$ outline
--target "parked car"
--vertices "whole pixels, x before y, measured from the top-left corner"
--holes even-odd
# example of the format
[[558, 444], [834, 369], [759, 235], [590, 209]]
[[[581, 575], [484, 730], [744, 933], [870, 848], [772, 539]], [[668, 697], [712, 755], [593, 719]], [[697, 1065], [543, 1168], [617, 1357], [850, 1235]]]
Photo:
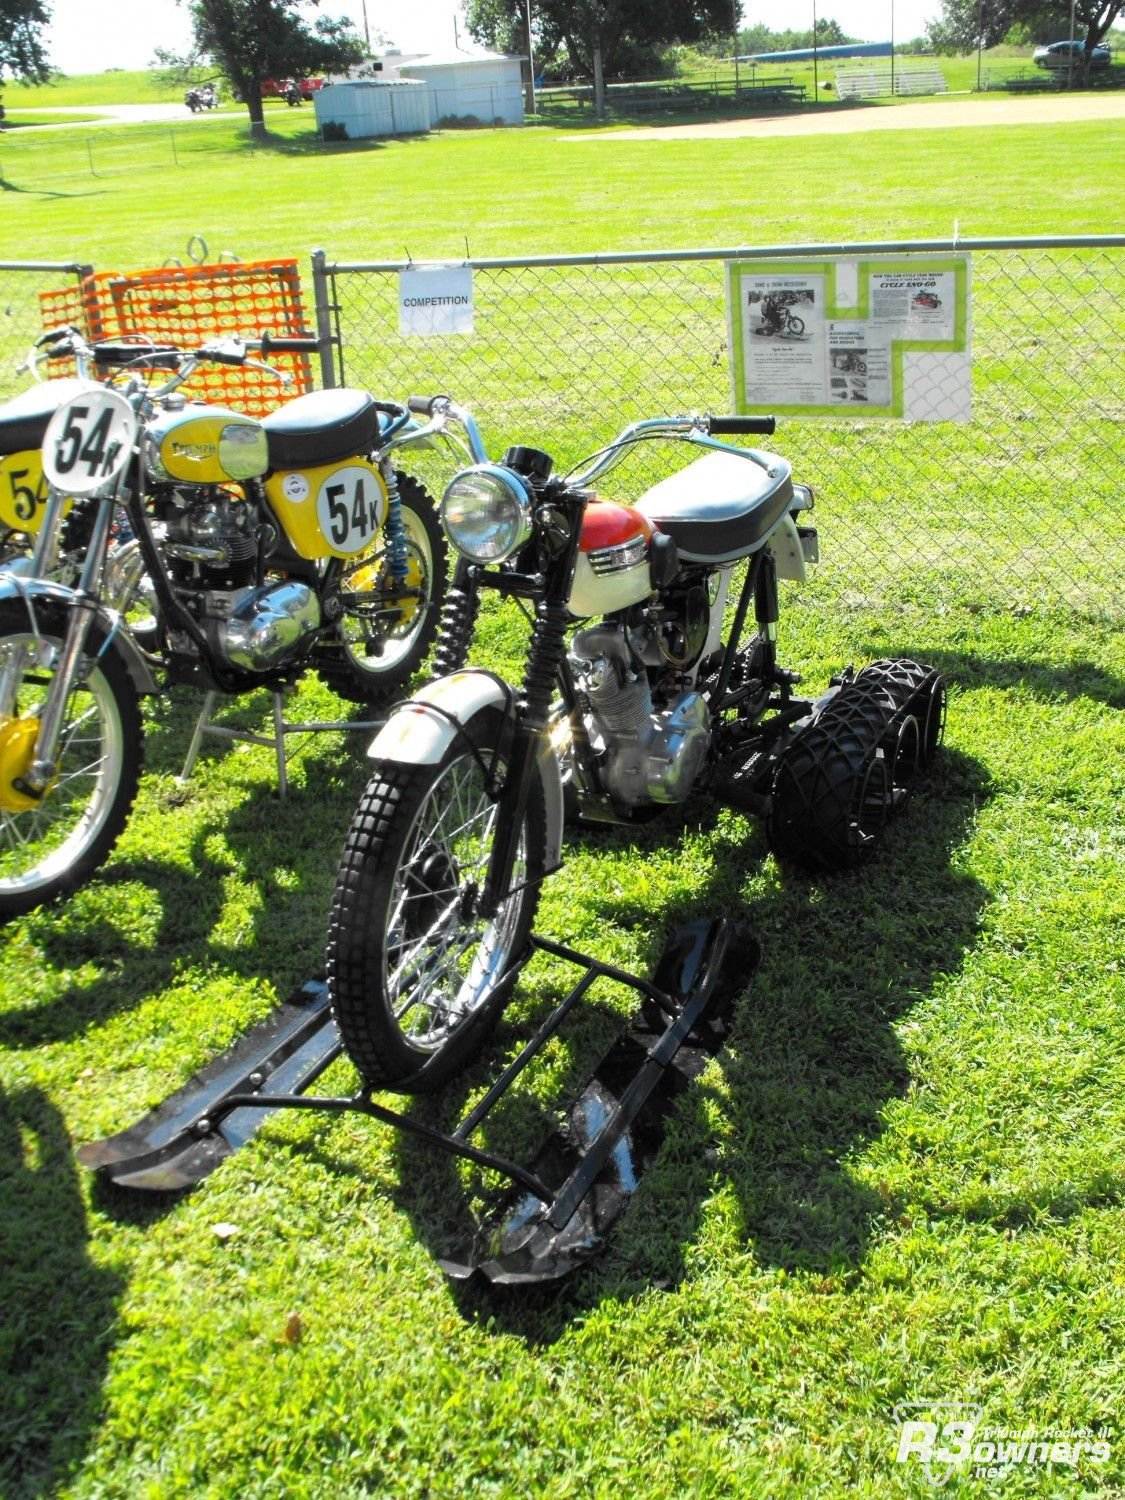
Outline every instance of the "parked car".
[[[1079, 39], [1071, 40], [1067, 39], [1036, 48], [1033, 54], [1033, 62], [1038, 66], [1051, 69], [1066, 69], [1072, 57], [1074, 69], [1081, 68], [1085, 47], [1084, 41]], [[1110, 48], [1100, 43], [1091, 50], [1089, 61], [1091, 69], [1109, 66], [1111, 58]]]

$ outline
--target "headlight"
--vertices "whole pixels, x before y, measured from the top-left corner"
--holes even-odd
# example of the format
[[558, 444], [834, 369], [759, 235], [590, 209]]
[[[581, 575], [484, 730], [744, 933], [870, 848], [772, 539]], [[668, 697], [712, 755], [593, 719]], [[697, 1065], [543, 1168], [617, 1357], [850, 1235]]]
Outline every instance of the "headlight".
[[531, 534], [532, 496], [524, 482], [511, 470], [495, 465], [482, 465], [458, 474], [447, 487], [441, 503], [442, 523], [453, 546], [470, 561], [483, 564], [501, 562], [522, 546]]

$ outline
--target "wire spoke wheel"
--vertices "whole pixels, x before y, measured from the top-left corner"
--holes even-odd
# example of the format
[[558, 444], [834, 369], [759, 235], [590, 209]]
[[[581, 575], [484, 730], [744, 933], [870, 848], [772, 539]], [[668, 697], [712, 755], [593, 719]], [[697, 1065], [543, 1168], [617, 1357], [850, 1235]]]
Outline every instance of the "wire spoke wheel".
[[0, 609], [0, 920], [19, 914], [77, 887], [108, 857], [123, 827], [136, 794], [141, 764], [141, 722], [135, 693], [116, 653], [97, 654], [105, 639], [97, 626], [91, 632], [89, 648], [94, 661], [83, 680], [73, 687], [65, 707], [56, 758], [57, 774], [38, 801], [20, 791], [20, 779], [31, 763], [39, 721], [54, 675], [65, 631], [66, 614], [59, 605], [37, 607], [35, 630], [25, 603], [10, 600]]
[[541, 785], [536, 777], [519, 829], [509, 894], [494, 913], [481, 912], [481, 897], [500, 818], [492, 767], [502, 780], [504, 765], [494, 754], [500, 719], [495, 710], [483, 710], [474, 720], [475, 752], [459, 736], [436, 767], [381, 763], [361, 800], [347, 838], [333, 898], [328, 945], [328, 971], [334, 1013], [348, 1054], [370, 1084], [419, 1091], [437, 1087], [465, 1065], [498, 1015], [514, 983], [533, 920], [543, 868], [544, 811]]
[[397, 586], [391, 575], [384, 533], [372, 548], [353, 562], [342, 579], [341, 594], [343, 609], [334, 640], [328, 644], [317, 668], [320, 676], [339, 694], [357, 702], [370, 703], [386, 700], [405, 684], [420, 666], [436, 635], [445, 588], [446, 546], [433, 504], [424, 488], [409, 476], [399, 475], [398, 480], [406, 542], [406, 578]]

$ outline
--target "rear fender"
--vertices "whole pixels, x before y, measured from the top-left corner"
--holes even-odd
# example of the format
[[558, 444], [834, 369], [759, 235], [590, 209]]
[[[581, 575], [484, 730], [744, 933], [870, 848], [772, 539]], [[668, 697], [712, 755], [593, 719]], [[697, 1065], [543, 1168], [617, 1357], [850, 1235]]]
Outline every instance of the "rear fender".
[[[438, 764], [478, 713], [492, 706], [509, 718], [514, 718], [514, 692], [497, 676], [471, 667], [427, 684], [411, 699], [398, 705], [368, 748], [369, 758], [413, 766]], [[563, 797], [560, 767], [548, 737], [542, 736], [537, 751], [537, 765], [544, 792], [546, 812], [546, 869], [554, 868], [560, 861], [563, 829]]]
[[[154, 694], [159, 690], [144, 655], [120, 615], [107, 609], [99, 603], [95, 607], [95, 618], [108, 638], [106, 648], [118, 652], [138, 696]], [[72, 607], [79, 597], [74, 589], [48, 579], [26, 577], [16, 572], [0, 570], [0, 600], [23, 599], [34, 624], [36, 603], [55, 603]]]

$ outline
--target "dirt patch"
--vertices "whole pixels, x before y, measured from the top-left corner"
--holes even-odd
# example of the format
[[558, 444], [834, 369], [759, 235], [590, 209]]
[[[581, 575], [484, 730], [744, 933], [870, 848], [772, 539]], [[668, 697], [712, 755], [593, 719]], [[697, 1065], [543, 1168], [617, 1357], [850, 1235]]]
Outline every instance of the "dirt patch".
[[568, 140], [638, 141], [841, 134], [875, 130], [932, 129], [970, 126], [1067, 123], [1097, 119], [1125, 118], [1125, 93], [1104, 92], [1069, 95], [984, 96], [979, 95], [906, 102], [896, 105], [844, 106], [828, 101], [799, 112], [699, 124], [647, 127], [609, 133], [565, 135]]

